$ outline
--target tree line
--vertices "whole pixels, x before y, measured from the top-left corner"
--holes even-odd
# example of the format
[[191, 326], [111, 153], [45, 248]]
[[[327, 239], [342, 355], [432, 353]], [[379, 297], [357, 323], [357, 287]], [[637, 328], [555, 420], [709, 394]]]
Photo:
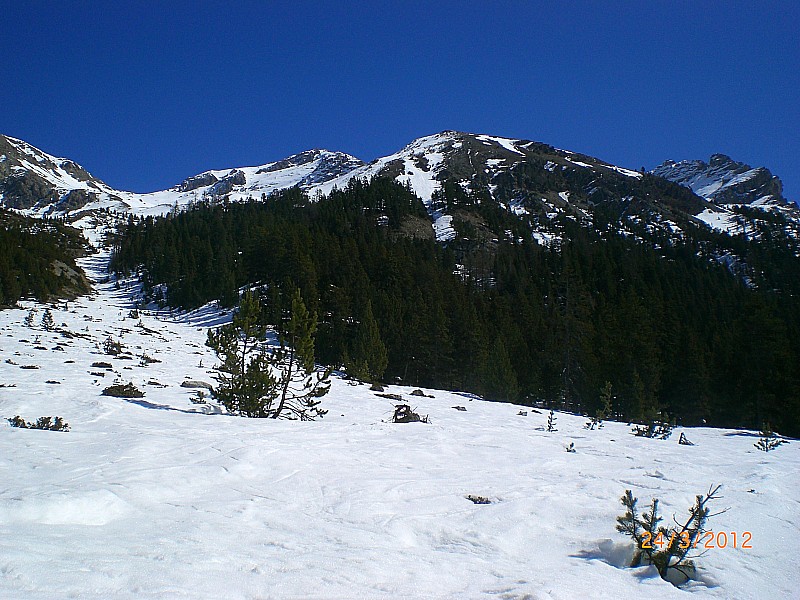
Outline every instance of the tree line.
[[[480, 197], [464, 198], [451, 186], [437, 201], [470, 215], [454, 221], [458, 237], [446, 246], [424, 236], [410, 234], [409, 224], [430, 220], [422, 203], [409, 188], [379, 177], [370, 183], [357, 181], [312, 202], [298, 189], [285, 190], [258, 201], [199, 205], [163, 218], [131, 218], [118, 229], [110, 268], [117, 273], [139, 273], [147, 299], [186, 309], [214, 300], [227, 307], [237, 304], [241, 287], [260, 287], [264, 321], [277, 326], [286, 318], [295, 290], [319, 317], [315, 354], [321, 363], [345, 368], [353, 377], [475, 392], [493, 400], [539, 403], [593, 415], [601, 406], [601, 389], [610, 381], [614, 418], [644, 421], [663, 411], [684, 424], [759, 427], [764, 420], [789, 436], [800, 434], [800, 320], [792, 277], [799, 272], [779, 240], [761, 247], [754, 242], [742, 249], [758, 263], [763, 281], [758, 286], [708, 257], [718, 241], [710, 231], [683, 241], [646, 244], [616, 232], [612, 225], [619, 216], [596, 207], [591, 226], [566, 218], [559, 223], [564, 238], [557, 248], [542, 247], [526, 234], [517, 216]], [[477, 234], [476, 225], [496, 233], [495, 237]]]

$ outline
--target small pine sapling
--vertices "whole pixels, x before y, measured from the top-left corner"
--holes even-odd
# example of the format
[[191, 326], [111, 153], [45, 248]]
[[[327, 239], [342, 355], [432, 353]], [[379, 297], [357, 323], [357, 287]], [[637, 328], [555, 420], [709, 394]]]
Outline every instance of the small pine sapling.
[[49, 417], [41, 417], [35, 422], [27, 422], [18, 415], [7, 420], [12, 427], [27, 429], [34, 429], [54, 431], [69, 431], [69, 424], [65, 422], [61, 416]]
[[55, 328], [55, 324], [53, 314], [49, 308], [44, 311], [42, 316], [41, 323], [42, 327], [47, 331], [51, 331]]
[[663, 413], [659, 412], [645, 424], [635, 425], [632, 431], [634, 435], [640, 437], [655, 438], [665, 440], [669, 438], [676, 424], [670, 421]]
[[547, 426], [547, 432], [553, 432], [557, 431], [556, 427], [555, 426], [556, 422], [556, 418], [553, 410], [551, 410], [548, 417]]
[[601, 391], [600, 397], [601, 401], [601, 405], [596, 412], [596, 414], [586, 423], [585, 428], [589, 430], [599, 429], [603, 427], [603, 422], [613, 414], [613, 409], [612, 402], [613, 398], [611, 382], [606, 381]]
[[30, 309], [24, 320], [24, 323], [26, 327], [31, 328], [34, 326], [35, 315], [36, 313], [36, 309]]
[[637, 509], [638, 498], [633, 497], [631, 490], [626, 490], [620, 500], [627, 511], [617, 519], [616, 530], [632, 538], [636, 546], [630, 566], [636, 567], [646, 563], [655, 566], [661, 578], [677, 585], [691, 578], [695, 571], [694, 557], [689, 556], [690, 551], [695, 548], [705, 530], [707, 519], [726, 511], [711, 514], [707, 505], [710, 501], [719, 499], [718, 493], [721, 486], [710, 486], [707, 495], [697, 495], [694, 505], [689, 509], [689, 517], [683, 524], [675, 520], [675, 526], [668, 528], [660, 525], [662, 518], [659, 514], [658, 499], [653, 499], [648, 511], [640, 516]]
[[122, 353], [123, 349], [121, 342], [114, 340], [112, 336], [110, 336], [103, 342], [103, 349], [105, 354], [114, 356], [118, 355]]
[[765, 422], [762, 426], [762, 429], [760, 433], [761, 437], [758, 442], [753, 445], [758, 449], [767, 452], [774, 450], [782, 444], [789, 443], [785, 440], [777, 437], [771, 428], [770, 424]]
[[695, 444], [690, 441], [689, 441], [684, 432], [681, 432], [679, 440], [679, 444], [682, 445], [692, 446]]

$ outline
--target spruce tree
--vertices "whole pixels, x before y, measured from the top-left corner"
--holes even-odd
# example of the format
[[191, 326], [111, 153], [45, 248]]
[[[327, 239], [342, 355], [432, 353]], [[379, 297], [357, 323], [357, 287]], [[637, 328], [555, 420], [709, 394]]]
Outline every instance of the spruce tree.
[[280, 337], [280, 348], [272, 353], [270, 361], [278, 373], [278, 389], [277, 406], [270, 416], [274, 418], [309, 420], [324, 416], [327, 412], [319, 407], [321, 398], [330, 390], [330, 368], [316, 369], [314, 348], [317, 325], [317, 314], [309, 312], [301, 296], [300, 291], [296, 290], [293, 296], [291, 316], [282, 329]]
[[514, 402], [518, 400], [520, 392], [518, 381], [510, 357], [503, 339], [498, 336], [494, 342], [483, 366], [483, 382], [484, 394], [488, 399]]
[[247, 292], [242, 299], [231, 323], [213, 330], [209, 330], [206, 345], [213, 349], [221, 361], [215, 377], [219, 384], [213, 391], [215, 397], [230, 411], [245, 417], [264, 417], [271, 416], [273, 403], [278, 394], [278, 383], [270, 368], [271, 358], [265, 343], [266, 328], [261, 322], [261, 309], [259, 297], [252, 292]]
[[374, 316], [371, 301], [367, 301], [363, 317], [358, 325], [355, 337], [350, 349], [345, 351], [344, 363], [347, 374], [353, 378], [372, 383], [380, 381], [386, 369], [388, 362], [387, 349], [381, 338], [379, 328]]

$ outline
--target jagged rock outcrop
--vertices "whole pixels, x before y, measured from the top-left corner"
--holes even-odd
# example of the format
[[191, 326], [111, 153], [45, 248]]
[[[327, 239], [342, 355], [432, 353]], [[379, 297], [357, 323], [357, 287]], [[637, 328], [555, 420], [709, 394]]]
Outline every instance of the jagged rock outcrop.
[[734, 204], [745, 204], [757, 206], [784, 206], [789, 203], [783, 196], [783, 188], [781, 180], [764, 167], [754, 168], [744, 163], [738, 162], [723, 154], [713, 154], [707, 163], [701, 160], [667, 161], [652, 170], [653, 174], [688, 187], [700, 196], [721, 205]]

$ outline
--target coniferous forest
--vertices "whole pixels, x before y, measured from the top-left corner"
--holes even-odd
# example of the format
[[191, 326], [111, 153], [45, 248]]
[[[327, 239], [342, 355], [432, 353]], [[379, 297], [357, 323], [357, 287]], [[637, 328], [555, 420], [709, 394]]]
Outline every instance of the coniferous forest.
[[31, 297], [43, 302], [58, 297], [73, 297], [89, 291], [89, 285], [75, 264], [74, 258], [86, 252], [87, 243], [80, 232], [53, 220], [27, 218], [5, 209], [0, 209], [0, 307], [13, 305], [23, 297]]
[[[550, 248], [537, 244], [515, 214], [448, 184], [435, 200], [463, 216], [453, 221], [457, 237], [444, 245], [433, 240], [428, 212], [412, 190], [380, 177], [367, 184], [354, 179], [347, 187], [312, 201], [296, 188], [246, 203], [203, 203], [162, 218], [129, 218], [115, 237], [111, 269], [120, 274], [139, 273], [147, 299], [187, 310], [215, 299], [228, 308], [237, 304], [240, 287], [259, 286], [265, 321], [277, 325], [287, 314], [295, 289], [318, 316], [317, 359], [324, 364], [341, 366], [358, 378], [474, 392], [494, 400], [546, 405], [592, 414], [601, 406], [601, 389], [610, 381], [614, 417], [625, 420], [648, 420], [661, 411], [682, 424], [759, 428], [764, 421], [785, 435], [800, 435], [800, 312], [798, 306], [800, 263], [781, 238], [772, 241], [767, 230], [758, 244], [700, 229], [680, 243], [659, 238], [643, 243], [615, 231], [619, 215], [597, 206], [590, 226], [562, 218], [563, 240]], [[748, 258], [748, 277], [707, 256], [719, 242]]]

